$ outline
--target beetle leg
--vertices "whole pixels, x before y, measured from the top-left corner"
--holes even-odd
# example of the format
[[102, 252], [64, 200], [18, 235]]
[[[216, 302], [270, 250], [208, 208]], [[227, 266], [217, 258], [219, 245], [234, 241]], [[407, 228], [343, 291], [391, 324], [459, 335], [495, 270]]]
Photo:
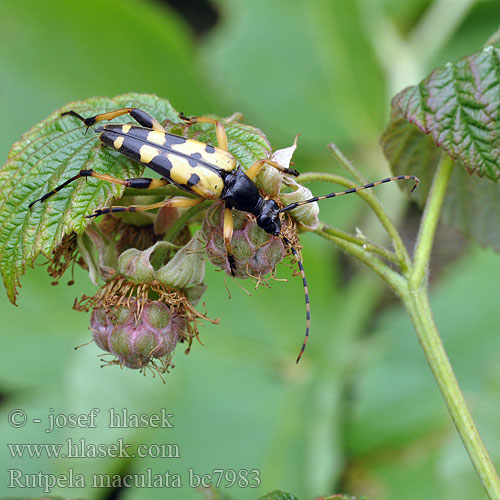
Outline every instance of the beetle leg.
[[252, 180], [254, 180], [264, 165], [267, 164], [286, 174], [297, 176], [299, 175], [299, 172], [294, 169], [287, 168], [280, 165], [276, 162], [272, 160], [268, 159], [262, 159], [258, 160], [247, 169], [244, 173]]
[[89, 169], [85, 170], [80, 170], [79, 173], [74, 176], [36, 200], [29, 204], [30, 210], [34, 204], [38, 202], [43, 202], [50, 197], [71, 183], [83, 177], [92, 177], [115, 184], [124, 185], [124, 186], [139, 189], [154, 189], [162, 187], [170, 182], [166, 179], [137, 178], [127, 179], [121, 179], [105, 174], [101, 174]]
[[130, 212], [145, 211], [163, 207], [193, 207], [206, 200], [203, 198], [193, 198], [176, 197], [157, 203], [146, 205], [115, 206], [98, 209], [92, 214], [85, 217], [91, 218], [110, 213], [125, 212]]
[[137, 189], [143, 189], [147, 190], [160, 188], [170, 183], [170, 181], [164, 178], [160, 179], [148, 178], [140, 178], [122, 179], [116, 178], [107, 174], [100, 174], [92, 171], [92, 177], [108, 182], [121, 185], [132, 188]]
[[61, 114], [61, 116], [70, 115], [79, 119], [88, 127], [89, 127], [100, 121], [105, 120], [109, 121], [119, 116], [128, 114], [142, 126], [151, 129], [162, 132], [166, 132], [163, 126], [154, 118], [144, 111], [137, 108], [122, 108], [117, 110], [96, 115], [88, 118], [83, 117], [74, 111], [68, 111]]
[[236, 266], [234, 256], [232, 252], [231, 243], [233, 232], [234, 226], [232, 213], [231, 209], [226, 207], [224, 211], [223, 231], [224, 235], [224, 240], [226, 251], [227, 258], [229, 263], [231, 273], [234, 277]]
[[213, 118], [206, 117], [202, 116], [198, 117], [186, 117], [183, 113], [179, 113], [179, 118], [189, 124], [202, 123], [206, 123], [215, 124], [218, 147], [228, 152], [228, 144], [226, 132], [223, 123]]

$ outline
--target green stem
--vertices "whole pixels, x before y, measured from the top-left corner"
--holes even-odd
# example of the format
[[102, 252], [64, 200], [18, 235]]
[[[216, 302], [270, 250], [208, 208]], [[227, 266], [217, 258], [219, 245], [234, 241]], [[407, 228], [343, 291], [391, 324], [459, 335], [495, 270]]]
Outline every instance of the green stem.
[[415, 248], [414, 263], [409, 279], [409, 288], [415, 290], [426, 284], [428, 267], [435, 234], [441, 211], [447, 187], [453, 167], [453, 160], [444, 152], [437, 169], [422, 218]]
[[399, 297], [403, 297], [407, 287], [406, 279], [379, 260], [375, 259], [372, 253], [357, 245], [328, 233], [325, 229], [320, 227], [319, 229], [315, 230], [315, 233], [324, 238], [334, 243], [351, 255], [355, 257], [369, 267], [394, 290]]
[[428, 267], [435, 234], [440, 214], [453, 166], [453, 161], [444, 153], [435, 175], [421, 223], [415, 251], [414, 265], [410, 273], [407, 292], [403, 294], [402, 299], [407, 308], [416, 330], [418, 338], [435, 379], [454, 423], [480, 479], [490, 499], [500, 500], [500, 482], [491, 460], [478, 432], [458, 383], [438, 332], [428, 300], [427, 289]]
[[200, 204], [196, 206], [190, 208], [185, 211], [175, 222], [172, 226], [166, 233], [163, 239], [166, 241], [173, 242], [182, 229], [186, 226], [187, 222], [197, 213], [201, 210], [210, 206], [210, 201], [205, 201]]
[[328, 143], [328, 149], [341, 165], [361, 184], [365, 184], [368, 183], [368, 180], [362, 176], [362, 175], [347, 158], [343, 153], [336, 145], [335, 143]]
[[[368, 191], [359, 191], [357, 194], [370, 206], [375, 214], [378, 218], [391, 239], [397, 256], [399, 260], [399, 265], [404, 276], [412, 264], [407, 251], [396, 228], [378, 200], [373, 194]], [[317, 181], [334, 183], [350, 189], [358, 186], [353, 181], [337, 175], [325, 173], [311, 173], [301, 174], [296, 182], [302, 183], [313, 182]]]
[[367, 239], [358, 237], [352, 234], [330, 226], [320, 222], [320, 228], [325, 232], [331, 235], [355, 244], [370, 252], [374, 253], [399, 266], [399, 260], [395, 254], [389, 250], [372, 242]]
[[416, 330], [418, 338], [434, 377], [437, 383], [448, 410], [476, 471], [490, 499], [495, 500], [500, 500], [500, 482], [496, 471], [470, 413], [446, 353], [435, 324], [425, 288], [422, 288], [418, 291], [408, 294], [402, 299], [407, 308]]

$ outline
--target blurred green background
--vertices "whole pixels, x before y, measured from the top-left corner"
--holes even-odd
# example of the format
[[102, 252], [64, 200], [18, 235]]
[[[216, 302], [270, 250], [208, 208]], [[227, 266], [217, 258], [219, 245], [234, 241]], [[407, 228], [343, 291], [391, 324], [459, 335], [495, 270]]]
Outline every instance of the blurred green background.
[[[225, 490], [234, 498], [250, 500], [278, 487], [305, 499], [342, 491], [375, 499], [480, 499], [484, 494], [444, 408], [412, 328], [401, 307], [373, 275], [312, 234], [302, 235], [313, 313], [311, 337], [303, 362], [294, 365], [305, 327], [301, 282], [282, 265], [278, 275], [290, 279], [256, 291], [247, 283], [251, 296], [208, 265], [206, 303], [209, 316], [221, 318], [221, 325], [202, 328], [203, 346], [195, 344], [188, 357], [178, 348], [167, 383], [114, 367], [101, 369], [96, 346], [72, 349], [90, 338], [87, 315], [72, 310], [74, 297], [95, 292], [84, 272], [77, 272], [76, 285], [52, 287], [44, 268], [38, 266], [24, 275], [17, 309], [1, 293], [2, 345], [0, 352], [0, 456], [1, 470], [0, 497], [41, 496], [40, 489], [9, 490], [7, 469], [60, 474], [72, 468], [75, 473], [139, 474], [147, 470], [182, 474], [185, 485], [182, 489], [53, 489], [53, 494], [82, 498], [151, 499], [155, 498], [198, 499], [202, 493], [187, 486], [187, 469], [203, 474], [215, 469], [260, 469], [261, 487]], [[335, 141], [370, 180], [388, 174], [377, 140], [388, 117], [390, 95], [424, 77], [434, 66], [478, 49], [499, 25], [500, 7], [496, 1], [352, 0], [208, 0], [170, 2], [130, 0], [0, 0], [0, 151], [3, 159], [20, 134], [68, 101], [131, 92], [158, 93], [188, 115], [244, 113], [245, 121], [264, 130], [275, 150], [290, 145], [297, 133], [301, 134], [295, 160], [298, 170], [342, 172], [325, 150], [327, 142]], [[443, 226], [436, 243], [432, 272], [432, 303], [444, 342], [484, 439], [496, 463], [500, 463], [500, 391], [498, 287], [500, 272], [498, 255], [465, 242]], [[11, 458], [6, 443], [60, 443], [69, 438], [91, 442], [178, 443], [182, 458], [157, 460]], [[382, 231], [356, 196], [322, 203], [321, 219], [351, 232], [356, 227], [383, 244]], [[23, 408], [31, 419], [54, 413], [88, 413], [93, 407], [101, 410], [98, 429], [61, 429], [45, 434], [45, 425], [30, 423], [19, 429], [10, 428], [5, 417], [12, 408]], [[149, 414], [164, 408], [174, 415], [175, 429], [107, 429], [106, 415], [110, 407]], [[419, 213], [408, 206], [396, 186], [385, 186], [377, 193], [403, 228], [412, 247]], [[311, 185], [317, 194], [330, 192], [330, 185]]]

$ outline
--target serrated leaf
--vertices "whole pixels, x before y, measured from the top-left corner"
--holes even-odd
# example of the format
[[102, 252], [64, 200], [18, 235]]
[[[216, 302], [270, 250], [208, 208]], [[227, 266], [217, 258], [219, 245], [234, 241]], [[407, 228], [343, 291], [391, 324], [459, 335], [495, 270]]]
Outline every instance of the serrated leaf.
[[366, 500], [366, 497], [358, 497], [342, 494], [337, 494], [333, 495], [324, 497], [320, 497], [315, 500]]
[[280, 490], [274, 490], [260, 497], [258, 500], [298, 500], [296, 496], [290, 493]]
[[386, 157], [390, 164], [392, 172], [396, 175], [411, 174], [420, 178], [420, 184], [410, 197], [422, 206], [425, 202], [432, 180], [433, 176], [441, 157], [442, 153], [433, 143], [432, 137], [425, 135], [414, 125], [401, 116], [397, 110], [393, 109], [391, 115], [390, 121], [381, 138], [381, 143]]
[[[500, 252], [500, 185], [470, 174], [457, 162], [458, 168], [454, 168], [443, 207], [442, 218], [444, 222], [454, 227], [467, 237], [472, 238], [484, 246], [490, 246]], [[397, 111], [393, 110], [393, 116], [381, 139], [385, 155], [390, 163], [392, 172], [396, 175], [400, 175], [410, 173], [419, 177], [421, 182], [418, 188], [412, 193], [411, 198], [417, 201], [422, 208], [429, 192], [434, 173], [443, 152], [435, 145], [431, 136], [422, 134], [418, 128], [404, 119]]]
[[81, 169], [93, 169], [123, 178], [141, 175], [144, 167], [131, 162], [107, 148], [102, 148], [92, 130], [85, 134], [85, 127], [77, 120], [69, 116], [61, 117], [61, 113], [71, 109], [85, 116], [129, 106], [139, 107], [153, 114], [164, 118], [175, 119], [177, 114], [167, 101], [151, 95], [125, 94], [112, 99], [94, 98], [68, 104], [28, 131], [12, 147], [7, 162], [0, 171], [0, 268], [9, 298], [14, 304], [20, 275], [24, 272], [26, 264], [32, 266], [40, 253], [49, 256], [54, 248], [60, 243], [64, 235], [74, 231], [80, 234], [89, 222], [84, 215], [105, 204], [113, 197], [119, 197], [123, 191], [123, 187], [90, 179], [83, 179], [72, 184], [43, 203], [38, 203], [30, 211], [28, 204], [77, 173]]
[[500, 99], [500, 42], [490, 43], [483, 50], [434, 70], [428, 77], [416, 85], [405, 89], [394, 97], [390, 121], [381, 139], [382, 147], [395, 175], [412, 173], [421, 179], [421, 185], [411, 196], [422, 206], [426, 200], [436, 168], [443, 152], [451, 156], [456, 163], [443, 208], [443, 220], [483, 245], [500, 250], [500, 115], [497, 110]]
[[500, 185], [469, 175], [464, 169], [455, 168], [452, 174], [442, 214], [443, 221], [455, 228], [467, 237], [473, 239], [483, 246], [489, 246], [500, 252]]
[[[48, 257], [65, 235], [72, 232], [81, 233], [90, 222], [84, 216], [105, 205], [113, 198], [119, 198], [123, 192], [123, 187], [91, 178], [81, 179], [69, 185], [43, 203], [37, 203], [30, 211], [29, 204], [83, 169], [91, 169], [120, 178], [140, 177], [145, 167], [128, 159], [110, 148], [103, 147], [90, 128], [89, 132], [75, 117], [61, 115], [63, 111], [73, 110], [85, 117], [99, 113], [126, 107], [139, 107], [161, 121], [174, 123], [179, 121], [177, 112], [168, 101], [153, 95], [130, 93], [111, 98], [95, 98], [71, 103], [58, 110], [23, 135], [12, 147], [7, 162], [0, 171], [0, 268], [9, 299], [15, 303], [19, 278], [24, 272], [26, 264], [32, 266], [40, 253]], [[243, 124], [226, 120], [229, 149], [240, 163], [246, 167], [269, 154], [270, 146], [264, 134], [256, 128]], [[217, 144], [214, 126], [199, 126], [189, 130], [188, 135], [203, 141]], [[132, 121], [127, 114], [115, 121], [123, 123]]]
[[453, 159], [458, 160], [471, 173], [486, 177], [496, 182], [500, 179], [500, 116], [498, 112], [498, 104], [500, 97], [500, 44], [486, 46], [483, 50], [436, 69], [425, 79], [418, 84], [405, 89], [394, 97], [392, 105], [402, 117], [414, 124], [425, 134], [430, 135], [436, 145], [448, 153]]

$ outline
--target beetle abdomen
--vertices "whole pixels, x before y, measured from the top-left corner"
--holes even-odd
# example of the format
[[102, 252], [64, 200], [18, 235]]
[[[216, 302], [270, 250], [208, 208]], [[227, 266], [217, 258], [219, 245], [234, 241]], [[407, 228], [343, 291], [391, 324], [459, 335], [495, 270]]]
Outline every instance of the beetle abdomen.
[[197, 141], [170, 134], [129, 125], [106, 125], [95, 130], [100, 133], [100, 141], [128, 157], [147, 166], [180, 187], [207, 199], [216, 199], [220, 198], [224, 186], [223, 173], [233, 170], [237, 163], [230, 153]]

